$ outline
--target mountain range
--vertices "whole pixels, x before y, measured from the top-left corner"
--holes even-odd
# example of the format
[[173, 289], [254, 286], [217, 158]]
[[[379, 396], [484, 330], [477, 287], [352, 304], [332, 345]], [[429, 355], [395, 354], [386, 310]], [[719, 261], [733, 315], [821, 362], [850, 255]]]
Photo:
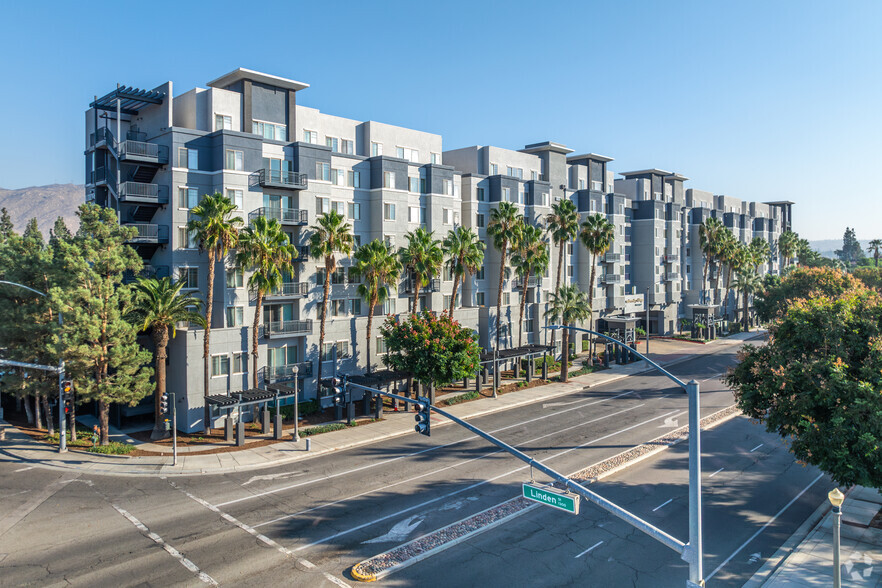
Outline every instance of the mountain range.
[[84, 185], [69, 184], [53, 184], [42, 186], [36, 186], [19, 189], [6, 189], [0, 188], [0, 208], [6, 208], [18, 232], [22, 232], [31, 218], [36, 218], [40, 229], [47, 240], [50, 230], [59, 216], [63, 217], [72, 232], [76, 231], [78, 224], [76, 213], [77, 208], [85, 201], [85, 190]]

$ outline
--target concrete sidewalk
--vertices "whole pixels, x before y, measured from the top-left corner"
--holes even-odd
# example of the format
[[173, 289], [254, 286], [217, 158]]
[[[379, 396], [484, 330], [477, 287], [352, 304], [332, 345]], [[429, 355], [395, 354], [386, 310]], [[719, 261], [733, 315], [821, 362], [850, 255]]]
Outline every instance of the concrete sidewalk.
[[[867, 526], [882, 506], [882, 496], [878, 491], [861, 487], [857, 487], [848, 493], [842, 507], [841, 544], [840, 558], [842, 586], [882, 587], [882, 529], [871, 528]], [[811, 528], [798, 531], [782, 548], [785, 558], [764, 583], [760, 578], [768, 575], [768, 570], [760, 570], [746, 586], [761, 586], [771, 588], [793, 587], [797, 588], [828, 587], [833, 585], [833, 518], [831, 505], [825, 503], [820, 508], [823, 518]]]
[[[82, 451], [57, 452], [57, 447], [33, 440], [30, 436], [0, 419], [0, 428], [5, 430], [6, 441], [0, 441], [0, 452], [17, 460], [49, 468], [105, 475], [140, 476], [217, 474], [258, 469], [292, 462], [413, 433], [413, 413], [385, 411], [383, 421], [311, 436], [311, 450], [307, 453], [305, 438], [298, 442], [284, 441], [258, 447], [207, 455], [191, 455], [179, 451], [177, 466], [172, 466], [172, 456], [154, 456], [136, 457], [95, 454]], [[631, 375], [655, 371], [652, 367], [641, 361], [574, 378], [566, 383], [554, 383], [504, 394], [495, 399], [489, 398], [459, 404], [445, 409], [460, 418], [469, 419], [530, 404], [543, 402], [584, 389], [622, 379]], [[742, 344], [747, 340], [762, 337], [765, 331], [740, 334], [710, 342], [704, 345], [666, 340], [652, 341], [650, 358], [663, 366], [669, 366], [697, 357]], [[433, 427], [449, 425], [450, 421], [433, 415]], [[144, 444], [144, 449], [153, 449], [152, 444]], [[169, 447], [161, 446], [162, 451], [170, 451]]]

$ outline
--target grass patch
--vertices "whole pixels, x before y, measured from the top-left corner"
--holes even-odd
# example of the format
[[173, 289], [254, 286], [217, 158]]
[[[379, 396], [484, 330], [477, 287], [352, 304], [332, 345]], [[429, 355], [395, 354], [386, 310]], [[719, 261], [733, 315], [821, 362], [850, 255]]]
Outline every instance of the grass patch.
[[466, 393], [460, 394], [444, 400], [438, 403], [446, 406], [450, 406], [464, 402], [478, 399], [482, 397], [482, 395], [476, 391], [471, 391]]
[[108, 445], [104, 446], [99, 445], [89, 448], [88, 451], [101, 454], [122, 455], [126, 455], [136, 450], [136, 446], [131, 444], [112, 441]]

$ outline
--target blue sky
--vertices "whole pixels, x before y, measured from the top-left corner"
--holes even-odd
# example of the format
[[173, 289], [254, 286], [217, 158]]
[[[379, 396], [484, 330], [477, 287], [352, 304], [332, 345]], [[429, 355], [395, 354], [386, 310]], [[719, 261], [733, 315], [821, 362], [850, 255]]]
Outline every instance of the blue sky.
[[[94, 94], [105, 94], [118, 83], [149, 88], [171, 79], [180, 93], [240, 66], [311, 83], [298, 102], [344, 117], [370, 119], [443, 134], [445, 150], [480, 143], [516, 149], [541, 140], [559, 141], [580, 152], [596, 152], [615, 158], [610, 168], [619, 171], [656, 167], [690, 176], [687, 186], [750, 200], [793, 200], [795, 229], [809, 239], [840, 238], [846, 226], [854, 226], [860, 239], [881, 237], [878, 202], [882, 188], [874, 173], [882, 160], [882, 39], [878, 33], [882, 10], [880, 2], [520, 2], [259, 2], [169, 2], [149, 0], [132, 9], [122, 3], [30, 2], [6, 3], [0, 23], [0, 45], [4, 78], [1, 94], [0, 188], [83, 181], [83, 113]], [[101, 16], [86, 16], [92, 5], [104, 8]]]

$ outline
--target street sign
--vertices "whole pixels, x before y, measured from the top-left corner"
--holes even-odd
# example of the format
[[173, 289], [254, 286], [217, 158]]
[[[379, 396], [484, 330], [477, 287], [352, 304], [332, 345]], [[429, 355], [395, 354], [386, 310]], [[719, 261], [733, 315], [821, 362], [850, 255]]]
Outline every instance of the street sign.
[[625, 314], [645, 311], [645, 295], [641, 293], [642, 294], [636, 294], [626, 295], [624, 298], [624, 303], [623, 312]]
[[542, 487], [524, 483], [522, 487], [523, 491], [523, 497], [564, 511], [573, 514], [579, 514], [580, 495], [567, 493], [548, 487]]

